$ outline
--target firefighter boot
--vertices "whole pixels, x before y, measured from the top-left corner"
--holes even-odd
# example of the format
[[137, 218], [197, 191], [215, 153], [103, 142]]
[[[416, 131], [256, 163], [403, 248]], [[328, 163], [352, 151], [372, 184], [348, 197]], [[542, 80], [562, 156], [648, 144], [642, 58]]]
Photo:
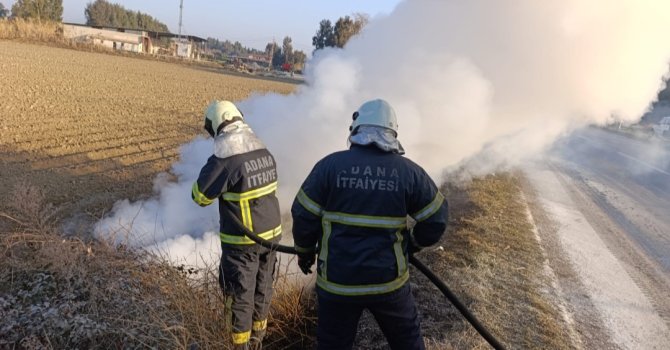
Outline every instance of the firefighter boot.
[[235, 350], [251, 350], [249, 342], [245, 342], [247, 343], [235, 344], [234, 343], [232, 349]]
[[261, 330], [253, 331], [252, 332], [249, 344], [250, 344], [250, 350], [261, 350], [262, 348], [262, 342], [264, 337], [266, 333], [266, 329]]

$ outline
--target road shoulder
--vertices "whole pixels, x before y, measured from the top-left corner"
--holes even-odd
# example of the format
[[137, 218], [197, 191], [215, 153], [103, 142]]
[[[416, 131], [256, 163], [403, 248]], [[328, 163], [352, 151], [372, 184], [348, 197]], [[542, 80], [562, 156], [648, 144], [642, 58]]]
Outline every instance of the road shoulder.
[[576, 197], [580, 192], [570, 186], [570, 182], [552, 169], [539, 165], [534, 169], [527, 171], [528, 181], [525, 191], [530, 192], [531, 211], [538, 222], [538, 228], [549, 255], [552, 266], [556, 271], [564, 296], [573, 314], [585, 348], [627, 348], [662, 349], [667, 342], [667, 327], [643, 291], [629, 274], [624, 265], [611, 251], [582, 212], [586, 209], [584, 200]]

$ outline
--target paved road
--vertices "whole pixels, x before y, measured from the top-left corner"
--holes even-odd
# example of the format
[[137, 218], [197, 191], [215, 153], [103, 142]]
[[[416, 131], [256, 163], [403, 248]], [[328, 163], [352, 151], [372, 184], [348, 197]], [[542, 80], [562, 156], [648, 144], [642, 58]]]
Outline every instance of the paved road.
[[[577, 132], [555, 143], [544, 161], [529, 164], [526, 172], [535, 190], [541, 210], [534, 211], [545, 248], [548, 253], [550, 267], [556, 271], [562, 296], [572, 317], [580, 339], [576, 344], [578, 348], [646, 349], [666, 349], [670, 341], [670, 242], [670, 143], [644, 141], [601, 129], [589, 128]], [[542, 220], [544, 213], [549, 220]]]
[[548, 165], [562, 179], [563, 187], [572, 193], [576, 209], [583, 213], [588, 222], [641, 290], [650, 300], [656, 310], [670, 329], [670, 300], [668, 292], [670, 288], [670, 142], [657, 140], [645, 141], [601, 129], [589, 128], [572, 134], [571, 136], [556, 143], [550, 153]]
[[664, 273], [670, 276], [670, 143], [661, 141], [647, 142], [599, 129], [591, 128], [575, 133], [570, 137], [557, 143], [551, 153], [556, 164], [586, 192], [603, 212], [627, 234], [629, 239], [637, 245]]

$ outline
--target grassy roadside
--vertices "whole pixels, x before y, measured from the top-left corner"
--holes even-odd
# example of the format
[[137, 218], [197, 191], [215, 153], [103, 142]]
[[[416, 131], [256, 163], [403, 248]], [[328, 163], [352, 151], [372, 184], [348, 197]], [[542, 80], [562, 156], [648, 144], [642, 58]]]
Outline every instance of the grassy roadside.
[[[196, 271], [173, 266], [137, 252], [100, 243], [88, 243], [47, 234], [13, 233], [0, 235], [0, 248], [3, 254], [0, 258], [0, 349], [79, 349], [140, 348], [176, 349], [227, 349], [230, 343], [225, 302], [219, 288], [214, 269]], [[282, 349], [291, 343], [299, 348], [312, 342], [311, 334], [315, 320], [309, 316], [313, 309], [313, 300], [304, 294], [302, 287], [288, 276], [284, 276], [277, 281], [268, 336], [265, 343], [272, 349]]]
[[[436, 272], [489, 330], [509, 349], [525, 348], [572, 349], [567, 328], [558, 309], [552, 301], [551, 284], [544, 271], [545, 258], [533, 231], [526, 203], [522, 195], [518, 174], [503, 174], [476, 179], [463, 186], [447, 185], [442, 189], [450, 201], [450, 227], [438, 247], [420, 253], [418, 257]], [[430, 349], [488, 349], [489, 347], [453, 306], [449, 305], [434, 286], [424, 277], [414, 270], [415, 295], [424, 316], [424, 332]]]
[[[38, 188], [28, 186], [13, 193], [11, 202], [15, 204], [10, 212], [0, 212], [0, 253], [0, 349], [102, 349], [119, 348], [194, 349], [225, 349], [230, 347], [229, 313], [218, 283], [217, 267], [213, 266], [198, 270], [169, 264], [163, 258], [139, 251], [98, 241], [86, 241], [59, 234], [55, 225], [58, 209], [46, 202], [46, 197]], [[315, 323], [313, 299], [294, 275], [284, 272], [275, 282], [275, 290], [265, 345], [270, 349], [305, 348], [312, 344]]]
[[[225, 304], [219, 289], [214, 268], [196, 271], [175, 267], [143, 253], [98, 242], [88, 242], [59, 236], [54, 228], [38, 217], [52, 214], [53, 208], [46, 204], [20, 208], [9, 216], [19, 223], [9, 232], [0, 233], [0, 349], [43, 348], [122, 348], [149, 347], [179, 349], [223, 349], [229, 345]], [[543, 272], [545, 258], [534, 235], [517, 175], [504, 174], [476, 179], [464, 186], [447, 185], [443, 189], [450, 202], [450, 228], [439, 244], [420, 253], [418, 257], [435, 271], [497, 338], [510, 349], [525, 348], [573, 349], [566, 326], [551, 296], [551, 283]], [[315, 307], [312, 293], [287, 271], [282, 271], [276, 282], [266, 349], [308, 349], [314, 343]], [[474, 330], [427, 279], [414, 269], [411, 282], [423, 319], [423, 332], [429, 349], [489, 349], [487, 345]], [[358, 328], [357, 349], [385, 349], [385, 341], [371, 317], [366, 315]], [[46, 198], [37, 191], [30, 198]]]

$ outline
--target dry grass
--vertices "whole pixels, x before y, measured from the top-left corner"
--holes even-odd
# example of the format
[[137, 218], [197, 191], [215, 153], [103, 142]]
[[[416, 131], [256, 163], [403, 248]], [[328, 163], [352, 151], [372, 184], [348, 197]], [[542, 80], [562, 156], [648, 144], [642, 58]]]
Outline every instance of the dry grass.
[[0, 39], [16, 40], [16, 39], [28, 41], [49, 42], [59, 43], [64, 42], [62, 33], [63, 31], [60, 23], [47, 21], [41, 22], [17, 18], [10, 20], [0, 20]]
[[[34, 204], [32, 208], [16, 208], [16, 213], [3, 214], [17, 222], [11, 233], [0, 233], [0, 348], [116, 348], [223, 349], [229, 345], [225, 304], [213, 269], [190, 270], [172, 266], [163, 260], [144, 253], [93, 241], [89, 242], [42, 232], [50, 224], [28, 225], [30, 216], [49, 211], [49, 204]], [[551, 297], [551, 286], [543, 272], [544, 258], [527, 217], [527, 208], [521, 196], [518, 179], [511, 175], [498, 175], [474, 180], [466, 186], [446, 186], [444, 190], [450, 200], [451, 218], [449, 230], [439, 246], [420, 253], [419, 258], [432, 268], [501, 342], [511, 349], [522, 348], [572, 349], [566, 327]], [[303, 349], [313, 346], [316, 323], [315, 302], [313, 295], [296, 276], [282, 270], [277, 277], [265, 349]], [[424, 276], [413, 270], [412, 285], [423, 319], [423, 332], [429, 349], [489, 349], [487, 344]], [[385, 341], [369, 314], [360, 324], [356, 347], [363, 349], [385, 349]], [[29, 212], [23, 216], [18, 215], [19, 209]], [[28, 190], [38, 199], [38, 191]]]
[[312, 348], [315, 343], [316, 324], [317, 320], [316, 311], [316, 299], [310, 287], [305, 286], [304, 281], [294, 274], [287, 271], [279, 272], [278, 278], [275, 282], [275, 292], [272, 302], [272, 307], [268, 325], [268, 336], [264, 342], [264, 349], [305, 349]]
[[[137, 348], [182, 349], [226, 349], [230, 343], [224, 297], [220, 290], [214, 267], [197, 270], [173, 266], [164, 260], [146, 253], [95, 241], [88, 242], [75, 238], [64, 238], [53, 231], [40, 231], [39, 226], [29, 226], [26, 221], [16, 218], [14, 213], [3, 213], [3, 217], [17, 223], [10, 232], [0, 232], [0, 349]], [[315, 326], [314, 299], [306, 295], [302, 286], [283, 273], [275, 284], [276, 296], [273, 300], [266, 344], [267, 349], [305, 348], [313, 342], [311, 335]], [[35, 201], [33, 212], [42, 212], [51, 205]], [[28, 187], [28, 191], [36, 194], [36, 189]]]
[[106, 53], [115, 53], [128, 56], [132, 53], [116, 52], [108, 48], [98, 45], [70, 40], [63, 36], [63, 28], [62, 23], [49, 21], [37, 21], [29, 19], [15, 18], [10, 20], [0, 20], [0, 40], [11, 40], [30, 43], [44, 44], [57, 47], [74, 49], [82, 51]]
[[[69, 348], [144, 348], [149, 347], [165, 349], [226, 349], [230, 343], [225, 302], [212, 269], [194, 271], [172, 266], [165, 262], [148, 257], [144, 253], [111, 246], [96, 242], [85, 242], [75, 239], [63, 239], [55, 235], [12, 233], [1, 235], [0, 279], [3, 281], [0, 294], [0, 349], [27, 348], [29, 343], [40, 348], [64, 349]], [[314, 299], [305, 295], [303, 287], [280, 277], [276, 285], [265, 349], [303, 349], [313, 343], [314, 317]]]
[[[477, 179], [465, 186], [448, 185], [444, 188], [451, 205], [450, 228], [441, 243], [442, 249], [436, 249], [423, 253], [419, 257], [444, 278], [447, 284], [498, 339], [509, 348], [534, 348], [567, 349], [572, 348], [566, 326], [548, 291], [552, 287], [544, 273], [544, 257], [527, 216], [527, 206], [522, 197], [518, 178], [514, 175], [505, 174]], [[419, 289], [418, 300], [427, 299], [422, 303], [432, 349], [489, 348], [483, 340], [452, 306], [435, 313], [436, 291], [425, 286], [427, 281], [415, 272], [416, 283], [423, 286]]]
[[56, 224], [59, 220], [59, 209], [51, 203], [47, 201], [46, 195], [40, 187], [33, 186], [24, 180], [18, 182], [11, 194], [8, 201], [8, 207], [12, 210], [10, 214], [0, 212], [0, 217], [7, 220], [16, 227], [25, 232], [36, 233], [52, 232], [55, 228]]

